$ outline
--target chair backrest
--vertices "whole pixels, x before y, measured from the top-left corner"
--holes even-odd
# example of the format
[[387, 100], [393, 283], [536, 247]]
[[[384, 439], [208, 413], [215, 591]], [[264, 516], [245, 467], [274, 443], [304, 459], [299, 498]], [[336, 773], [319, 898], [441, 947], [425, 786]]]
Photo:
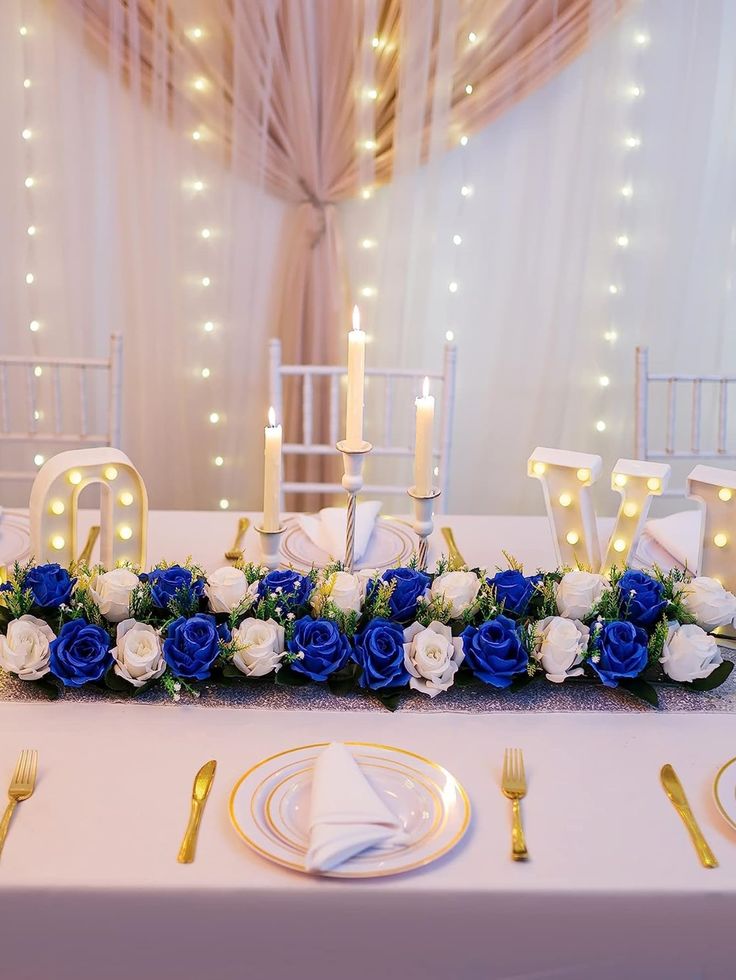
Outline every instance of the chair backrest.
[[[445, 345], [441, 372], [400, 368], [367, 368], [365, 373], [370, 392], [370, 407], [382, 406], [382, 416], [376, 428], [371, 413], [367, 414], [366, 437], [375, 444], [371, 456], [411, 459], [413, 455], [413, 417], [409, 415], [412, 403], [408, 393], [419, 394], [424, 376], [432, 382], [432, 392], [436, 397], [438, 383], [441, 389], [439, 399], [439, 439], [434, 451], [438, 486], [442, 491], [436, 510], [441, 512], [447, 499], [455, 390], [456, 348], [454, 342], [448, 341]], [[302, 417], [302, 442], [286, 441], [283, 446], [284, 456], [337, 455], [336, 444], [344, 435], [342, 428], [344, 416], [341, 410], [341, 381], [347, 377], [346, 367], [329, 365], [284, 365], [281, 360], [281, 342], [273, 338], [269, 343], [269, 373], [270, 399], [279, 420], [283, 417], [282, 393], [284, 379], [301, 379]], [[314, 417], [315, 383], [319, 378], [324, 388], [328, 406], [328, 442], [314, 442]], [[284, 481], [283, 493], [342, 493], [340, 483], [315, 483]], [[393, 482], [367, 482], [364, 492], [382, 495], [405, 495], [408, 484]], [[404, 432], [397, 431], [395, 412], [396, 390], [400, 385], [406, 389], [406, 397], [399, 403]], [[376, 391], [377, 384], [384, 386], [381, 393]], [[406, 422], [409, 418], [412, 424], [407, 429]]]
[[[680, 372], [656, 374], [649, 372], [648, 347], [636, 347], [635, 411], [635, 457], [640, 459], [659, 460], [670, 462], [681, 460], [736, 460], [736, 444], [728, 442], [728, 408], [729, 386], [736, 384], [736, 375], [698, 375]], [[664, 425], [660, 427], [665, 445], [652, 444], [650, 437], [650, 389], [656, 386], [660, 392], [664, 386]], [[689, 421], [678, 413], [678, 396], [680, 392], [689, 397], [684, 411], [689, 413]], [[685, 496], [685, 485], [665, 491], [667, 496]], [[705, 414], [707, 437], [703, 436]]]
[[[0, 447], [18, 445], [36, 449], [56, 446], [60, 449], [75, 445], [120, 447], [122, 364], [122, 336], [114, 333], [110, 339], [110, 353], [107, 359], [72, 357], [43, 357], [20, 355], [0, 355]], [[97, 425], [95, 392], [90, 393], [90, 380], [99, 378], [106, 388], [106, 426]], [[0, 465], [0, 481], [34, 480], [36, 473], [33, 468], [2, 469]], [[0, 452], [0, 464], [9, 454]], [[43, 382], [46, 387], [42, 397], [39, 387]]]

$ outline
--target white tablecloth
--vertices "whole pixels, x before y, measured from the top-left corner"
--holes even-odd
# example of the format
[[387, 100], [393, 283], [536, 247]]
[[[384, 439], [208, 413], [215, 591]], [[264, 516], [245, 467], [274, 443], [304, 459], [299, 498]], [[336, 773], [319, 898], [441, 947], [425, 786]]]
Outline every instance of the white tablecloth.
[[[60, 702], [0, 704], [0, 780], [10, 776], [19, 749], [31, 745], [40, 751], [40, 771], [36, 794], [18, 808], [0, 864], [0, 977], [15, 980], [127, 980], [134, 978], [283, 980], [301, 978], [496, 980], [558, 978], [581, 980], [732, 978], [736, 972], [736, 833], [724, 825], [711, 798], [711, 781], [721, 763], [736, 753], [736, 723], [731, 715], [695, 714], [434, 714], [243, 710]], [[448, 767], [466, 787], [473, 805], [473, 822], [464, 843], [436, 865], [403, 877], [357, 882], [312, 879], [273, 866], [248, 850], [229, 825], [226, 800], [237, 777], [259, 759], [295, 745], [328, 739], [357, 739], [397, 745], [430, 757]], [[553, 564], [546, 518], [447, 518], [469, 562], [502, 563], [502, 547], [533, 566]], [[150, 557], [193, 558], [213, 568], [232, 539], [233, 514], [152, 514]], [[523, 807], [532, 861], [522, 866], [509, 860], [509, 806], [498, 789], [503, 748], [520, 745], [526, 757], [530, 793]], [[708, 872], [700, 867], [684, 829], [658, 783], [659, 768], [668, 760], [677, 768], [721, 866]], [[195, 865], [179, 866], [175, 860], [195, 770], [210, 757], [218, 759], [218, 773], [205, 816]]]

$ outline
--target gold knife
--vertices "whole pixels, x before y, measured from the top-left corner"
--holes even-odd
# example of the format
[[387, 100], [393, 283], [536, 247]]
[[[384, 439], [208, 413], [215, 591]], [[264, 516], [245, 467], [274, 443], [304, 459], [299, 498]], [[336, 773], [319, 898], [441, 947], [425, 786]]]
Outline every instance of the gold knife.
[[462, 555], [457, 547], [452, 529], [449, 527], [442, 527], [441, 532], [448, 545], [450, 558], [453, 563], [461, 566], [466, 564]]
[[667, 764], [662, 767], [660, 776], [665, 792], [680, 816], [690, 835], [703, 867], [710, 868], [718, 867], [718, 863], [694, 817], [681, 783], [671, 764]]
[[195, 778], [193, 789], [189, 821], [177, 858], [178, 863], [192, 863], [194, 860], [199, 829], [204, 807], [213, 783], [216, 767], [216, 760], [210, 760], [202, 766]]
[[89, 563], [94, 546], [100, 533], [100, 526], [94, 525], [90, 528], [85, 545], [77, 560], [77, 564]]

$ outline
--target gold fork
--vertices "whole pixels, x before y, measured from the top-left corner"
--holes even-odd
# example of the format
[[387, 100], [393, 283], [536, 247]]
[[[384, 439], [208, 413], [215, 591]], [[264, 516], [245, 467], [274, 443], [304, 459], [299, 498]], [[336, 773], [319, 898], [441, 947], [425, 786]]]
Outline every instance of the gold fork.
[[36, 777], [38, 756], [36, 750], [23, 750], [16, 766], [8, 792], [9, 801], [0, 824], [0, 853], [3, 848], [10, 824], [12, 815], [17, 804], [28, 799], [34, 791]]
[[464, 559], [457, 546], [452, 529], [449, 527], [442, 527], [441, 532], [447, 543], [449, 551], [449, 556], [453, 564], [462, 566], [465, 565]]
[[250, 520], [245, 517], [241, 517], [238, 522], [237, 533], [232, 548], [225, 552], [225, 558], [229, 561], [236, 561], [243, 557], [243, 550], [239, 545], [250, 524]]
[[86, 542], [77, 560], [77, 564], [85, 563], [89, 563], [94, 546], [100, 533], [100, 526], [94, 525], [90, 528]]
[[522, 750], [518, 749], [505, 749], [502, 781], [502, 792], [512, 803], [512, 858], [516, 861], [527, 860], [528, 854], [521, 820], [520, 807], [520, 800], [526, 796], [526, 783]]

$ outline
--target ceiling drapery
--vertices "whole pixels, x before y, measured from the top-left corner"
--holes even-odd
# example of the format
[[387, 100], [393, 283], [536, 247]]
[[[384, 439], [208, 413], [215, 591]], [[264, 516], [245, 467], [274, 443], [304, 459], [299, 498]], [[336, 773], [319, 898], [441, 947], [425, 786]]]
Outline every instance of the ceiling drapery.
[[[628, 0], [235, 0], [55, 0], [83, 24], [86, 44], [157, 116], [178, 127], [186, 120], [189, 134], [226, 169], [235, 170], [288, 203], [272, 317], [273, 333], [282, 338], [285, 360], [309, 363], [339, 361], [349, 295], [335, 204], [351, 196], [370, 197], [376, 187], [475, 133], [566, 66], [624, 6]], [[291, 442], [299, 437], [301, 408], [298, 399], [287, 399], [284, 422]], [[303, 459], [299, 477], [320, 480], [324, 461]], [[318, 403], [314, 419], [327, 418]]]

